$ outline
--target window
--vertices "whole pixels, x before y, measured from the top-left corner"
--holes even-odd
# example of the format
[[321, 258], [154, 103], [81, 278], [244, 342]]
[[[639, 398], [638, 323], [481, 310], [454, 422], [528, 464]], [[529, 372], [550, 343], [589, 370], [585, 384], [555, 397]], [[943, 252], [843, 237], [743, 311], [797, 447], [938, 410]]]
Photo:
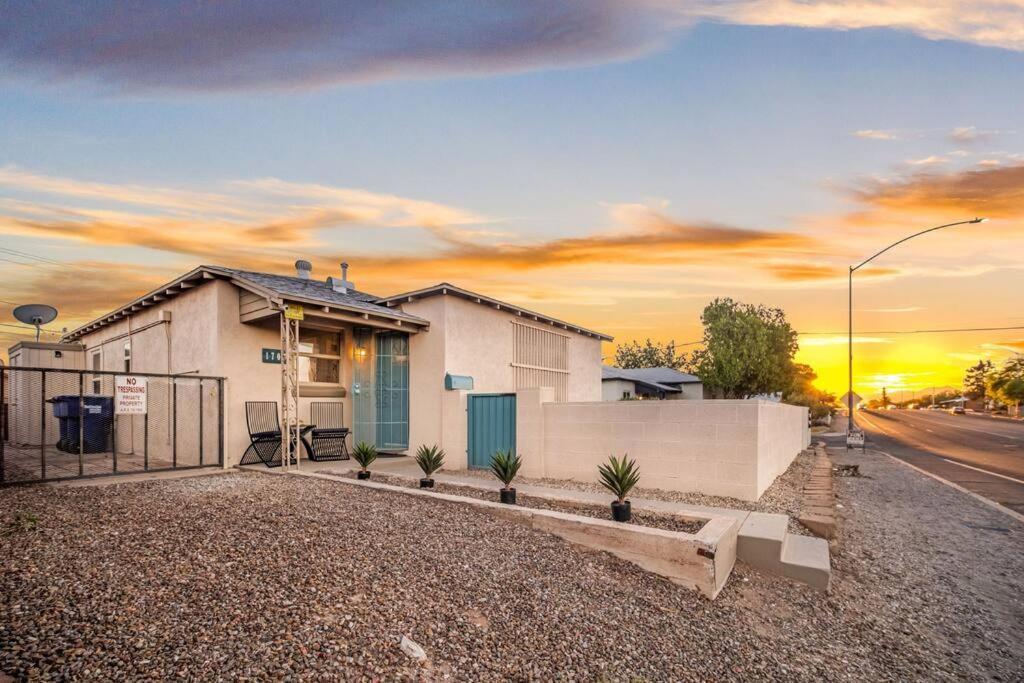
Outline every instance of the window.
[[124, 357], [124, 371], [127, 375], [131, 373], [131, 342], [126, 342], [124, 346], [123, 359]]
[[[93, 375], [92, 382], [92, 393], [95, 395], [100, 395], [102, 390], [102, 377], [98, 375]], [[102, 363], [101, 358], [101, 351], [96, 351], [91, 358], [91, 368], [96, 371], [101, 370]]]
[[513, 369], [516, 389], [539, 387], [545, 386], [553, 388], [555, 401], [567, 401], [568, 375], [568, 337], [560, 333], [513, 321]]
[[341, 385], [342, 333], [306, 328], [300, 328], [298, 355], [298, 379], [301, 384], [326, 384]]

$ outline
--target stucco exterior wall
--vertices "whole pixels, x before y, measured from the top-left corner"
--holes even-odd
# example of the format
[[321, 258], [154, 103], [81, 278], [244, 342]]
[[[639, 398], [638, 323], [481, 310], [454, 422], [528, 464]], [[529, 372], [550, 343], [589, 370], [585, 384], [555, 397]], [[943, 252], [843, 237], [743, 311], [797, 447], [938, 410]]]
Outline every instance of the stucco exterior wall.
[[[414, 305], [407, 307], [403, 306], [404, 311], [431, 320], [430, 331], [410, 336], [409, 389], [410, 412], [409, 417], [409, 433], [410, 451], [414, 452], [422, 444], [439, 445], [448, 443], [444, 437], [445, 402], [441, 399], [444, 393], [460, 393], [444, 391], [446, 327], [444, 307], [446, 297], [434, 297], [416, 301]], [[448, 467], [454, 466], [453, 459], [458, 459], [461, 453], [450, 446], [444, 446], [447, 450]], [[465, 452], [460, 456], [465, 460]]]
[[[725, 496], [754, 501], [809, 443], [806, 408], [758, 401], [718, 400], [713, 401], [641, 401], [569, 403], [545, 403], [541, 405], [543, 436], [538, 447], [536, 435], [520, 438], [519, 449], [529, 475], [597, 482], [597, 466], [613, 454], [618, 457], [627, 454], [638, 462], [642, 487]], [[517, 408], [522, 411], [533, 397], [521, 393]]]
[[680, 385], [681, 393], [671, 395], [672, 400], [703, 400], [704, 397], [703, 384], [698, 382], [696, 383], [686, 383]]
[[631, 397], [635, 395], [633, 382], [619, 379], [602, 380], [602, 401], [617, 401], [622, 400], [624, 395], [627, 394]]
[[[218, 327], [222, 315], [221, 298], [236, 291], [232, 285], [221, 281], [213, 281], [184, 291], [177, 295], [83, 336], [80, 341], [86, 348], [83, 360], [85, 370], [94, 368], [94, 355], [100, 354], [99, 370], [119, 372], [125, 371], [125, 347], [130, 346], [132, 372], [216, 376], [221, 376]], [[199, 464], [199, 445], [202, 438], [203, 463], [216, 462], [218, 449], [217, 408], [217, 388], [213, 382], [178, 380], [176, 390], [167, 379], [151, 377], [148, 381], [148, 420], [139, 415], [116, 415], [116, 447], [119, 454], [142, 453], [145, 444], [151, 461], [169, 461], [176, 456], [178, 466]], [[113, 376], [97, 376], [101, 394], [113, 396]], [[203, 431], [199, 431], [200, 390], [202, 394]], [[160, 321], [163, 310], [171, 313], [170, 321]], [[86, 392], [92, 393], [93, 386], [87, 374]], [[233, 314], [237, 325], [237, 297]], [[176, 419], [178, 424], [176, 432], [172, 427]], [[226, 418], [225, 433], [230, 433]]]
[[[439, 295], [402, 303], [402, 311], [430, 320], [430, 331], [412, 336], [410, 350], [410, 452], [422, 444], [438, 444], [446, 450], [446, 467], [463, 469], [467, 464], [467, 394], [472, 393], [512, 393], [516, 391], [513, 369], [513, 322], [531, 324], [516, 314], [451, 295]], [[568, 375], [567, 393], [571, 401], [599, 401], [601, 397], [601, 340], [569, 332], [568, 337]], [[473, 376], [473, 391], [446, 391], [443, 386], [445, 373]], [[545, 325], [538, 323], [537, 328], [546, 329]]]
[[[41, 373], [10, 371], [5, 373], [4, 394], [3, 399], [8, 405], [8, 430], [12, 444], [35, 446], [41, 444], [40, 415], [46, 422], [45, 427], [47, 435], [57, 434], [58, 423], [48, 406], [44, 409]], [[81, 369], [83, 360], [83, 346], [76, 344], [60, 344], [44, 342], [26, 341], [14, 344], [9, 350], [10, 367], [14, 368]], [[45, 398], [78, 392], [78, 374], [53, 373], [47, 376]]]

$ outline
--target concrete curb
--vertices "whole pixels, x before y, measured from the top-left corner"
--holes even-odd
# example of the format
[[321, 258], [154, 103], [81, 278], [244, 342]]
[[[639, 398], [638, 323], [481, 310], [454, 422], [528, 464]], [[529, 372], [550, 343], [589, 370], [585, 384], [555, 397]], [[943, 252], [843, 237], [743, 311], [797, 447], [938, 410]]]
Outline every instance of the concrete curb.
[[354, 479], [337, 475], [297, 471], [267, 473], [321, 479], [347, 485], [456, 504], [483, 510], [558, 536], [570, 542], [597, 550], [605, 551], [683, 586], [697, 590], [710, 599], [714, 599], [725, 585], [736, 561], [736, 541], [739, 525], [732, 517], [711, 517], [695, 535], [636, 525], [627, 525], [608, 520], [555, 511], [514, 506], [468, 497]]

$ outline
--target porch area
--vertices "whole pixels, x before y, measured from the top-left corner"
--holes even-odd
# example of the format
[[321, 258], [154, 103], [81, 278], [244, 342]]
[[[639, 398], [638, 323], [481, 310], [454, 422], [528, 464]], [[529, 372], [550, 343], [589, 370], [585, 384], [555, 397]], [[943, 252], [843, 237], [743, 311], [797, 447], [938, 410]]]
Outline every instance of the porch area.
[[353, 448], [361, 441], [373, 445], [382, 453], [404, 453], [409, 449], [409, 336], [418, 332], [416, 326], [342, 313], [326, 307], [290, 302], [284, 304], [284, 310], [274, 310], [243, 293], [240, 299], [242, 323], [261, 344], [259, 372], [241, 373], [243, 380], [236, 391], [232, 417], [245, 433], [236, 457], [239, 465], [282, 466], [285, 450], [291, 454], [291, 461], [347, 461]]

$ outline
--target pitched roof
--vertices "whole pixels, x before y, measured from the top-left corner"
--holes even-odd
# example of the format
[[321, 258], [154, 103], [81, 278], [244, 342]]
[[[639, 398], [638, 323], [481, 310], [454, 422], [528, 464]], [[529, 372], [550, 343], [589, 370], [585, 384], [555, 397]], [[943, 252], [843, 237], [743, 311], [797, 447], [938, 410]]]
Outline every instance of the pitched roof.
[[695, 383], [701, 383], [700, 378], [694, 375], [680, 372], [674, 369], [666, 367], [624, 369], [611, 366], [602, 366], [602, 379], [620, 379], [666, 385], [673, 385]]
[[131, 314], [210, 280], [225, 279], [240, 287], [271, 298], [318, 305], [370, 315], [392, 321], [402, 321], [425, 327], [429, 326], [429, 320], [375, 303], [376, 296], [355, 290], [344, 293], [334, 291], [324, 281], [235, 269], [219, 266], [203, 265], [148, 293], [64, 335], [62, 341], [71, 341], [86, 333], [122, 319]]
[[428, 323], [425, 319], [377, 304], [378, 296], [355, 290], [350, 290], [345, 293], [337, 292], [323, 280], [301, 278], [297, 277], [235, 269], [218, 266], [202, 266], [210, 269], [231, 274], [233, 277], [247, 281], [285, 297], [305, 300], [352, 309], [356, 309], [391, 318], [399, 318], [415, 322]]
[[476, 303], [511, 312], [521, 317], [548, 324], [554, 327], [573, 332], [586, 336], [595, 337], [603, 341], [613, 341], [612, 336], [576, 325], [524, 308], [461, 288], [446, 282], [443, 282], [426, 288], [378, 299], [376, 303], [388, 306], [396, 306], [408, 301], [438, 295], [452, 295], [467, 299]]

